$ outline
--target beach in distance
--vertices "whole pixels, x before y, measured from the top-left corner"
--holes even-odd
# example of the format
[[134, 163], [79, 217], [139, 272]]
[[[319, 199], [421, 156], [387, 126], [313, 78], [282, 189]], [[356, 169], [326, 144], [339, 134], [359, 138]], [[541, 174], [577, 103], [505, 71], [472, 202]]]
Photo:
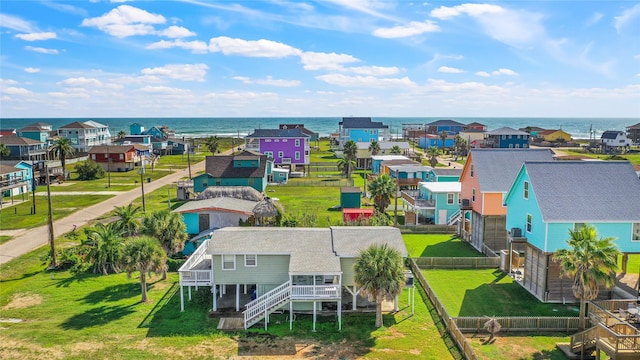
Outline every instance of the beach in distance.
[[[318, 133], [322, 136], [328, 136], [332, 133], [337, 132], [342, 117], [270, 117], [260, 118], [256, 117], [220, 118], [190, 118], [186, 117], [176, 118], [91, 118], [6, 118], [0, 119], [0, 129], [19, 129], [33, 123], [40, 122], [49, 124], [55, 129], [75, 121], [84, 121], [93, 120], [108, 125], [114, 137], [120, 130], [129, 133], [129, 126], [134, 123], [139, 123], [146, 128], [165, 125], [175, 131], [177, 137], [197, 138], [214, 135], [222, 137], [244, 136], [259, 128], [266, 129], [278, 128], [279, 124], [302, 124], [308, 129]], [[484, 124], [489, 131], [504, 127], [510, 127], [516, 129], [532, 126], [548, 129], [561, 129], [572, 135], [573, 139], [587, 139], [591, 137], [600, 138], [601, 133], [607, 130], [625, 131], [626, 128], [640, 122], [638, 118], [543, 118], [527, 117], [517, 118], [481, 117], [475, 118], [461, 117], [380, 117], [371, 116], [372, 120], [380, 122], [388, 126], [393, 137], [402, 137], [402, 124], [427, 124], [437, 120], [445, 119], [452, 120], [465, 124], [476, 122]]]

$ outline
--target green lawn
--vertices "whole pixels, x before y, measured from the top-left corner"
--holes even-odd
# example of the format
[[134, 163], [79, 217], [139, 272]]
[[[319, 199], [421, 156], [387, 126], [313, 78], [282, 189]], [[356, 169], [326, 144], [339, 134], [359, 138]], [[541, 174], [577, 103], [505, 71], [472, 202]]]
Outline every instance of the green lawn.
[[343, 331], [336, 331], [335, 316], [320, 317], [316, 332], [311, 331], [310, 315], [298, 315], [294, 324], [294, 331], [289, 333], [286, 315], [274, 315], [268, 333], [259, 327], [253, 328], [249, 332], [225, 333], [215, 330], [219, 319], [207, 317], [207, 310], [211, 305], [210, 291], [205, 287], [193, 293], [193, 301], [186, 301], [185, 312], [181, 312], [176, 273], [171, 273], [168, 281], [160, 281], [158, 275], [150, 278], [149, 303], [141, 303], [137, 275], [130, 279], [124, 274], [104, 276], [86, 274], [74, 276], [67, 272], [46, 272], [40, 259], [46, 252], [47, 248], [42, 248], [0, 267], [0, 318], [22, 320], [18, 322], [3, 322], [0, 334], [0, 358], [38, 359], [45, 358], [83, 359], [91, 358], [142, 359], [175, 358], [176, 354], [193, 358], [210, 358], [249, 357], [253, 355], [274, 355], [278, 358], [295, 353], [304, 357], [393, 359], [404, 358], [439, 359], [454, 359], [449, 350], [452, 341], [443, 339], [431, 316], [434, 312], [421, 291], [416, 294], [415, 314], [411, 314], [406, 291], [401, 295], [399, 303], [401, 312], [384, 316], [385, 327], [378, 329], [374, 327], [375, 314], [343, 315]]
[[340, 188], [332, 186], [325, 187], [307, 186], [269, 186], [267, 189], [268, 196], [278, 198], [283, 205], [285, 214], [301, 217], [304, 214], [316, 214], [319, 227], [326, 227], [330, 224], [342, 224], [342, 211], [329, 211], [328, 208], [336, 205], [340, 205]]
[[[36, 196], [36, 214], [32, 215], [32, 202], [28, 201], [0, 210], [0, 230], [19, 229], [37, 227], [46, 224], [48, 216], [48, 206], [46, 196]], [[111, 197], [106, 195], [84, 195], [80, 196], [64, 195], [52, 196], [53, 212], [53, 216], [54, 220], [62, 218], [83, 208], [93, 205]]]
[[474, 350], [479, 359], [496, 360], [510, 360], [514, 359], [525, 360], [566, 360], [565, 356], [560, 350], [556, 348], [556, 343], [563, 342], [570, 343], [570, 337], [563, 334], [552, 334], [521, 336], [499, 333], [493, 342], [487, 343], [488, 336], [484, 334], [479, 335], [475, 335], [469, 339]]
[[462, 241], [454, 235], [448, 234], [403, 234], [403, 238], [410, 257], [484, 257], [484, 255], [478, 252], [471, 246], [467, 243]]
[[[629, 257], [627, 267], [627, 272], [631, 274], [638, 274], [640, 271], [640, 254], [629, 254]], [[622, 256], [618, 256], [618, 264], [621, 265], [622, 263]]]
[[[578, 150], [564, 150], [567, 154], [572, 155], [585, 156], [591, 158], [608, 160], [610, 157], [610, 155], [604, 154], [590, 153], [586, 151]], [[640, 153], [635, 153], [633, 154], [623, 154], [617, 155], [623, 158], [635, 165], [640, 165]]]
[[0, 244], [2, 244], [12, 239], [12, 237], [10, 236], [4, 235], [0, 235]]
[[453, 270], [431, 269], [421, 271], [451, 316], [455, 317], [460, 316], [577, 316], [577, 309], [574, 305], [551, 304], [544, 304], [537, 299], [503, 272], [497, 269]]

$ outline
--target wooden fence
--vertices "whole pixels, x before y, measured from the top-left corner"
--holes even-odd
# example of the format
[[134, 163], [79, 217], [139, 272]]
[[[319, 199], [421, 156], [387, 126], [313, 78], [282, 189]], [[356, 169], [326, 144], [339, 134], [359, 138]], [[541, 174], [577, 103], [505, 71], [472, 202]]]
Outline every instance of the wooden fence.
[[458, 227], [454, 225], [448, 226], [450, 225], [433, 225], [402, 225], [398, 227], [402, 233], [420, 233], [443, 234], [455, 234]]
[[341, 178], [328, 178], [325, 180], [319, 180], [322, 178], [312, 178], [315, 180], [311, 181], [307, 180], [308, 179], [297, 180], [299, 179], [291, 179], [285, 184], [279, 184], [276, 186], [291, 187], [307, 187], [311, 186], [316, 187], [347, 187], [354, 186], [354, 181], [349, 179]]
[[[501, 332], [516, 332], [520, 331], [533, 332], [565, 332], [578, 331], [579, 327], [579, 317], [533, 317], [493, 317], [501, 326]], [[490, 318], [489, 317], [457, 317], [453, 319], [457, 327], [463, 332], [471, 332], [478, 333], [487, 331], [483, 327], [485, 322]]]
[[469, 269], [498, 268], [500, 265], [500, 257], [421, 257], [414, 259], [418, 267], [422, 269]]

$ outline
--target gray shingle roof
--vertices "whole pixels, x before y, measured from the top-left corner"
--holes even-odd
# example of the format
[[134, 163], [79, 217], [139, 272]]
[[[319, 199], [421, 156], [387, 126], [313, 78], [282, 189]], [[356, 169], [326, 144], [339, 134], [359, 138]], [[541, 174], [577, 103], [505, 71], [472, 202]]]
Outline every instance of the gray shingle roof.
[[525, 166], [533, 190], [541, 211], [543, 219], [547, 222], [563, 221], [578, 222], [604, 222], [608, 221], [621, 222], [627, 221], [640, 222], [640, 181], [630, 163], [625, 161], [566, 161], [532, 162], [526, 161]]
[[250, 215], [257, 202], [253, 201], [238, 199], [227, 197], [217, 197], [208, 199], [189, 201], [171, 212], [183, 213], [192, 212], [215, 211], [238, 213]]
[[490, 131], [486, 132], [486, 135], [492, 136], [501, 135], [530, 135], [529, 133], [511, 128], [509, 127], [503, 127]]
[[0, 137], [0, 142], [1, 144], [17, 146], [19, 145], [22, 146], [31, 145], [44, 144], [43, 142], [35, 140], [28, 138], [21, 137], [14, 135], [7, 135], [9, 136], [4, 136]]
[[474, 165], [474, 176], [477, 176], [480, 186], [480, 191], [485, 192], [507, 192], [525, 160], [544, 161], [553, 160], [553, 152], [549, 149], [471, 149], [472, 162]]
[[378, 128], [387, 129], [389, 125], [385, 125], [381, 122], [373, 122], [370, 117], [343, 117], [342, 121], [338, 123], [343, 129], [352, 128], [358, 129], [369, 128]]
[[118, 154], [122, 153], [123, 154], [133, 150], [135, 146], [131, 145], [112, 145], [108, 146], [104, 145], [100, 145], [98, 146], [92, 146], [89, 151], [90, 154]]
[[60, 127], [60, 129], [81, 129], [79, 128], [86, 129], [94, 129], [95, 127], [91, 125], [77, 121], [70, 123]]
[[253, 133], [247, 136], [247, 138], [306, 138], [311, 137], [303, 132], [301, 128], [294, 128], [292, 129], [255, 129]]
[[616, 139], [619, 135], [623, 135], [624, 134], [622, 131], [608, 130], [606, 131], [604, 131], [601, 136], [601, 139]]
[[398, 228], [388, 227], [342, 227], [320, 228], [259, 228], [227, 227], [214, 232], [208, 247], [208, 254], [225, 254], [290, 255], [289, 272], [297, 274], [332, 273], [337, 274], [341, 272], [340, 257], [356, 257], [359, 251], [375, 243], [380, 244], [387, 243], [392, 247], [398, 249], [404, 258], [408, 254]]
[[465, 125], [461, 123], [453, 120], [447, 119], [443, 119], [441, 120], [437, 120], [426, 125], [429, 126], [463, 126]]
[[[255, 155], [255, 153], [247, 151], [244, 151], [238, 155], [220, 156], [206, 156], [206, 173], [215, 178], [262, 178], [266, 172], [267, 156], [265, 155]], [[248, 159], [248, 157], [259, 158], [260, 162], [258, 167], [234, 167], [233, 164], [234, 159]]]
[[433, 171], [436, 175], [441, 176], [460, 176], [462, 172], [462, 169], [444, 168], [439, 168], [435, 167], [437, 168], [433, 168]]

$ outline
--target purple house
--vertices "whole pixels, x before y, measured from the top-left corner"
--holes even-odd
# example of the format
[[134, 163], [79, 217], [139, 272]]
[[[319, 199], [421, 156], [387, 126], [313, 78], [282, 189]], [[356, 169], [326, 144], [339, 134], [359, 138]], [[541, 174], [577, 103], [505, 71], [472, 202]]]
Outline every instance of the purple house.
[[274, 165], [308, 165], [310, 162], [310, 136], [304, 133], [301, 129], [298, 128], [294, 129], [256, 129], [253, 134], [248, 135], [245, 139], [246, 150], [259, 152], [265, 155], [269, 158], [273, 159]]

